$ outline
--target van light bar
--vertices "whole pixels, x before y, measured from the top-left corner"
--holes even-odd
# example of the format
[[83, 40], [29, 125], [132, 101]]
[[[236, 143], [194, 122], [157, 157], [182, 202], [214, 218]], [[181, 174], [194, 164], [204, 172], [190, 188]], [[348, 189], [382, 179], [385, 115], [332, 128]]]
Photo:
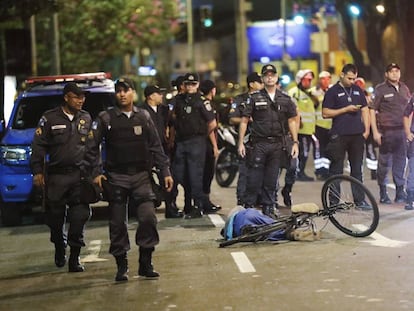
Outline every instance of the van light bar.
[[62, 75], [44, 76], [30, 77], [25, 80], [26, 84], [44, 83], [57, 82], [74, 81], [97, 80], [108, 79], [112, 78], [110, 73], [100, 72], [96, 72], [94, 73], [73, 74], [67, 75]]

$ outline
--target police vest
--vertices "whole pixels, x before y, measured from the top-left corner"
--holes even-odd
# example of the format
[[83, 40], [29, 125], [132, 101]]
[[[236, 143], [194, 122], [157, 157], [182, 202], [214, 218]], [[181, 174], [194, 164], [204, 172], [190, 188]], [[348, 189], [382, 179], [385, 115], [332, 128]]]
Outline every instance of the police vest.
[[201, 109], [204, 104], [200, 96], [191, 101], [186, 100], [188, 99], [178, 100], [177, 98], [175, 110], [176, 118], [175, 125], [176, 123], [176, 138], [179, 142], [195, 136], [207, 136], [207, 123], [202, 117]]
[[296, 100], [301, 119], [301, 126], [298, 132], [300, 134], [308, 135], [312, 135], [315, 131], [315, 111], [314, 104], [311, 98], [305, 92], [301, 90], [296, 86], [288, 91], [288, 94]]
[[106, 161], [108, 170], [120, 170], [130, 168], [135, 168], [135, 171], [143, 171], [151, 169], [151, 158], [147, 142], [148, 136], [148, 129], [146, 123], [146, 118], [135, 112], [131, 118], [126, 118], [122, 116], [117, 116], [116, 110], [112, 109], [108, 111], [110, 117], [109, 124], [109, 130], [106, 136]]
[[284, 135], [288, 130], [288, 119], [287, 115], [288, 111], [287, 107], [290, 105], [290, 98], [279, 91], [275, 93], [274, 103], [269, 97], [262, 92], [253, 93], [251, 96], [252, 116], [253, 120], [251, 127], [252, 138], [257, 137], [276, 137]]

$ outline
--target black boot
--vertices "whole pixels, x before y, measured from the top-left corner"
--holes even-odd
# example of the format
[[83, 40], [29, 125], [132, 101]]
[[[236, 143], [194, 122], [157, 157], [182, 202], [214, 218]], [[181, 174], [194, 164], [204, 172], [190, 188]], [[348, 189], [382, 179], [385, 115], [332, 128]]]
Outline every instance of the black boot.
[[414, 210], [414, 192], [410, 191], [407, 191], [407, 203], [404, 208], [406, 209], [404, 210]]
[[394, 202], [397, 203], [405, 203], [407, 200], [407, 195], [404, 189], [404, 186], [397, 186], [396, 189], [396, 194]]
[[197, 206], [193, 206], [190, 212], [185, 214], [184, 219], [191, 219], [198, 218], [202, 218], [203, 214], [202, 209]]
[[55, 244], [55, 265], [60, 268], [64, 266], [66, 263], [66, 257], [65, 252], [66, 248], [64, 245], [60, 244]]
[[290, 208], [292, 204], [291, 198], [292, 184], [285, 184], [285, 185], [282, 190], [281, 193], [282, 194], [284, 203], [286, 207]]
[[388, 195], [387, 190], [385, 185], [380, 185], [380, 203], [385, 204], [392, 204], [392, 203]]
[[296, 180], [301, 181], [307, 182], [314, 181], [314, 178], [307, 175], [306, 175], [304, 171], [299, 171], [297, 175]]
[[148, 278], [155, 278], [159, 277], [159, 273], [155, 271], [154, 270], [152, 263], [152, 253], [154, 250], [154, 248], [147, 248], [139, 247], [139, 266], [138, 275], [141, 276]]
[[115, 256], [117, 267], [117, 273], [115, 279], [115, 281], [119, 282], [120, 281], [128, 281], [128, 266], [127, 253], [125, 253], [119, 256]]
[[165, 204], [166, 205], [165, 210], [165, 218], [181, 218], [183, 217], [183, 213], [177, 208], [176, 204], [171, 202], [171, 203], [166, 201]]
[[80, 264], [80, 259], [79, 257], [81, 248], [79, 247], [71, 247], [70, 250], [69, 262], [68, 264], [69, 272], [83, 272], [84, 270], [84, 266]]
[[266, 205], [262, 207], [262, 212], [263, 214], [268, 216], [274, 219], [277, 219], [278, 215], [278, 211], [276, 207], [276, 210], [275, 207], [270, 205]]

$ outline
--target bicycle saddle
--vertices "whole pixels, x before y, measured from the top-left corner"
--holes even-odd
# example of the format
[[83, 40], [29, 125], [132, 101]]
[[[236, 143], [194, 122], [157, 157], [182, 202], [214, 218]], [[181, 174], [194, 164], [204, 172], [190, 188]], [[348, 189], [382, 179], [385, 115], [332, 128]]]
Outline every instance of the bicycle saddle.
[[292, 205], [291, 209], [292, 213], [308, 213], [313, 214], [318, 213], [320, 209], [319, 206], [314, 203], [301, 203], [303, 204], [298, 204]]

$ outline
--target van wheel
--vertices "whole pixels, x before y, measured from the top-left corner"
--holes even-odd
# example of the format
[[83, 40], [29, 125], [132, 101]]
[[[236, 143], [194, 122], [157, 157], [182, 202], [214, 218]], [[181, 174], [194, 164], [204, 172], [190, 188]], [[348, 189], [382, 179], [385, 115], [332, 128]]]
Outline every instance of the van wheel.
[[6, 226], [16, 226], [21, 225], [22, 221], [22, 209], [19, 203], [7, 203], [1, 202], [0, 205], [2, 224]]

